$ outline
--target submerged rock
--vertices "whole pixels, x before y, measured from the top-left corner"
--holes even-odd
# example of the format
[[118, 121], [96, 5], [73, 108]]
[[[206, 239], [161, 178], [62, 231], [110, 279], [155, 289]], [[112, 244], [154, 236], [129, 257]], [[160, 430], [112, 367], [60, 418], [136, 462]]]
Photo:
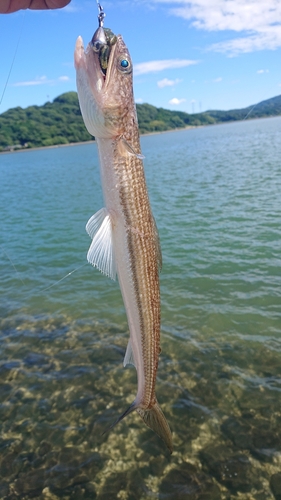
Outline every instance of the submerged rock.
[[189, 463], [184, 463], [170, 471], [161, 483], [159, 493], [159, 498], [165, 500], [221, 500], [221, 494], [218, 487], [209, 476], [196, 469], [196, 467]]
[[246, 493], [250, 491], [254, 487], [258, 489], [261, 487], [259, 479], [254, 472], [250, 460], [245, 454], [239, 453], [235, 453], [228, 447], [224, 443], [224, 445], [213, 446], [211, 445], [201, 451], [200, 456], [204, 469], [214, 476], [220, 484], [228, 488], [230, 492], [235, 494], [239, 492]]
[[231, 439], [235, 446], [243, 450], [249, 450], [254, 457], [260, 460], [265, 461], [271, 460], [273, 456], [276, 452], [281, 450], [281, 439], [280, 432], [278, 432], [277, 426], [270, 425], [261, 418], [247, 418], [229, 417], [221, 426], [222, 431], [227, 437]]
[[16, 490], [19, 495], [27, 495], [31, 498], [41, 494], [44, 487], [45, 479], [45, 472], [43, 469], [39, 469], [28, 473], [19, 478], [16, 482], [15, 486]]
[[8, 496], [9, 490], [9, 484], [7, 482], [3, 481], [4, 482], [0, 482], [0, 498], [6, 498], [7, 494]]
[[77, 485], [84, 485], [91, 480], [86, 474], [82, 472], [69, 467], [62, 467], [62, 466], [52, 470], [49, 478], [46, 484], [49, 486], [50, 490], [56, 493], [73, 487]]
[[105, 482], [101, 492], [98, 497], [99, 500], [117, 500], [121, 498], [124, 498], [132, 500], [139, 500], [146, 489], [145, 485], [138, 471], [133, 470], [131, 471], [126, 471], [118, 473], [114, 473], [108, 476]]
[[15, 466], [15, 462], [17, 458], [18, 454], [16, 452], [12, 451], [13, 452], [8, 452], [2, 459], [0, 462], [0, 476], [4, 479], [9, 478], [17, 472], [17, 467]]
[[42, 441], [38, 449], [38, 453], [39, 457], [42, 457], [46, 455], [50, 452], [52, 448], [50, 444], [48, 442], [44, 441]]
[[276, 473], [271, 476], [270, 482], [270, 486], [274, 496], [275, 500], [281, 500], [281, 473]]

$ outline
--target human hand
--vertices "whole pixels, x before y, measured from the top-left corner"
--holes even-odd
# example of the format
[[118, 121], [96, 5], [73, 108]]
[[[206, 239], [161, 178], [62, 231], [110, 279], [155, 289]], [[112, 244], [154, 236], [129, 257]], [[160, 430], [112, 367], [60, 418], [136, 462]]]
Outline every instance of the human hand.
[[0, 5], [0, 14], [10, 13], [15, 12], [22, 9], [29, 9], [38, 10], [53, 9], [62, 8], [69, 4], [71, 0], [1, 0]]

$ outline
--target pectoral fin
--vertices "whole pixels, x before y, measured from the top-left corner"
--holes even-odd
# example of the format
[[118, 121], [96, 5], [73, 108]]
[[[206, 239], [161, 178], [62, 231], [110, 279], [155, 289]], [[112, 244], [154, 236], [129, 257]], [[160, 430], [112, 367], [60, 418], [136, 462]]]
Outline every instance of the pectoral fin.
[[114, 280], [116, 279], [116, 265], [113, 242], [112, 231], [112, 222], [110, 214], [105, 208], [103, 208], [90, 218], [86, 226], [86, 229], [89, 235], [93, 239], [87, 255], [88, 262], [99, 269], [104, 274]]

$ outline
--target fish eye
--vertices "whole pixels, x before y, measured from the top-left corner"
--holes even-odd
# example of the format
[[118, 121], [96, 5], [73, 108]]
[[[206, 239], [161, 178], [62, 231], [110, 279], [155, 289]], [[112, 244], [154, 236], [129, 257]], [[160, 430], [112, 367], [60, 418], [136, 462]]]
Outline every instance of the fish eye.
[[130, 65], [129, 64], [128, 60], [124, 59], [120, 62], [121, 67], [126, 68]]
[[121, 56], [119, 60], [118, 69], [124, 73], [131, 73], [132, 69], [132, 66], [130, 60], [125, 56]]

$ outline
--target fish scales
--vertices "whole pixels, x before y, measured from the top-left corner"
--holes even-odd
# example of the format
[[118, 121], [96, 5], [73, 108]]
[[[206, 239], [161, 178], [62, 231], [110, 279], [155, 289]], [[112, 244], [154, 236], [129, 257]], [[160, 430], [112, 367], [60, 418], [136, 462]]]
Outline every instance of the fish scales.
[[[135, 298], [138, 305], [145, 376], [145, 385], [144, 392], [147, 406], [151, 406], [153, 388], [155, 384], [160, 345], [160, 299], [158, 265], [157, 251], [155, 240], [154, 220], [151, 212], [142, 163], [139, 159], [131, 156], [123, 157], [115, 153], [116, 162], [114, 166], [119, 183], [120, 202], [123, 209], [126, 232], [127, 245], [129, 249], [130, 263], [130, 272], [132, 273]], [[139, 143], [137, 126], [135, 124], [135, 141], [130, 143], [137, 148]]]
[[159, 269], [161, 265], [161, 253], [156, 225], [151, 211], [143, 167], [136, 111], [133, 94], [132, 75], [132, 64], [128, 50], [120, 34], [114, 38], [114, 44], [103, 49], [106, 38], [100, 25], [85, 52], [81, 37], [76, 41], [75, 61], [79, 102], [83, 118], [88, 131], [95, 136], [99, 154], [101, 178], [105, 207], [91, 217], [87, 224], [86, 228], [93, 241], [87, 255], [89, 262], [105, 274], [114, 279], [117, 274], [128, 320], [130, 337], [123, 365], [132, 364], [136, 367], [138, 379], [138, 388], [135, 400], [110, 428], [114, 426], [127, 415], [136, 409], [145, 423], [161, 437], [172, 453], [172, 435], [168, 424], [158, 404], [155, 393], [155, 388], [160, 349], [160, 300]]

